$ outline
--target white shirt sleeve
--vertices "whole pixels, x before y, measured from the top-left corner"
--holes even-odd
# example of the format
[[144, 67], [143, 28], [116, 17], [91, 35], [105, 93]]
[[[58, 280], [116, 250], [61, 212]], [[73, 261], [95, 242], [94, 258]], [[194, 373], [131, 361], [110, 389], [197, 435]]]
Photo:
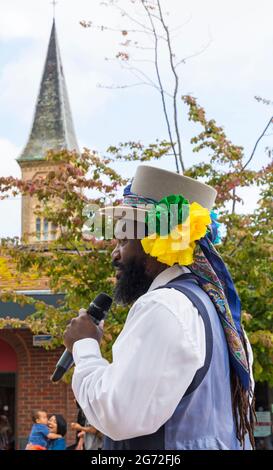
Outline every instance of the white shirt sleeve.
[[102, 358], [98, 343], [92, 339], [85, 339], [75, 342], [73, 349], [75, 368], [72, 383], [72, 387], [76, 398], [89, 422], [104, 434], [115, 440], [127, 439], [156, 432], [172, 415], [198, 369], [203, 366], [205, 358], [205, 337], [203, 323], [195, 307], [182, 293], [168, 289], [161, 289], [145, 294], [135, 303], [129, 313], [124, 327], [113, 347], [113, 360], [111, 364]]

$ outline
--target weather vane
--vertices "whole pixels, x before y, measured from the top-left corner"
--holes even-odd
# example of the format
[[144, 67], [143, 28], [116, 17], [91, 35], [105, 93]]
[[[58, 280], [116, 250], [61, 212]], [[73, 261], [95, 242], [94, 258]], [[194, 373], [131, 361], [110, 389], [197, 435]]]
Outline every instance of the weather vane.
[[55, 0], [54, 0], [50, 3], [53, 5], [53, 16], [55, 19], [55, 14], [56, 6], [58, 2]]

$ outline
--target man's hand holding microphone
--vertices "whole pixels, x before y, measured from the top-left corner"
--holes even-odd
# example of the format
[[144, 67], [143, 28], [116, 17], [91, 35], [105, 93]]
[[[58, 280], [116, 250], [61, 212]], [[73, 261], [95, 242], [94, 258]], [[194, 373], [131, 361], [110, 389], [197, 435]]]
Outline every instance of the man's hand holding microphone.
[[81, 339], [88, 338], [95, 339], [99, 344], [103, 335], [103, 328], [104, 320], [101, 320], [99, 324], [97, 325], [94, 323], [88, 314], [86, 309], [80, 309], [78, 317], [72, 319], [70, 323], [67, 327], [64, 334], [64, 344], [68, 351], [72, 352], [73, 346], [75, 342]]
[[53, 382], [58, 382], [69, 369], [73, 364], [72, 348], [75, 342], [82, 339], [89, 338], [94, 339], [100, 343], [103, 333], [103, 324], [108, 311], [111, 307], [112, 301], [111, 297], [104, 293], [100, 293], [90, 305], [88, 309], [80, 309], [78, 317], [72, 319], [65, 331], [64, 336], [64, 344], [67, 348], [56, 365], [56, 368], [51, 378]]

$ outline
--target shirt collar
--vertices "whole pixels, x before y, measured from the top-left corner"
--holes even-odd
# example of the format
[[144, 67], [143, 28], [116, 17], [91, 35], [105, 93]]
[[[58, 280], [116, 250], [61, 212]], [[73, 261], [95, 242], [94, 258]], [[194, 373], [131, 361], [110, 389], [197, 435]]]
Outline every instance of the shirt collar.
[[159, 274], [158, 275], [153, 281], [149, 289], [148, 288], [148, 292], [153, 290], [161, 286], [163, 286], [180, 275], [184, 273], [189, 273], [190, 271], [189, 269], [183, 266], [175, 265], [168, 268], [167, 268]]

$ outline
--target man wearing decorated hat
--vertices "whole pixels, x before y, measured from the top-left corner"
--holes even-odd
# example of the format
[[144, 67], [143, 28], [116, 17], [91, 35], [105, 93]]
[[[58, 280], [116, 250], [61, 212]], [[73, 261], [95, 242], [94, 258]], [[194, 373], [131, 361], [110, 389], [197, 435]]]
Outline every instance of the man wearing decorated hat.
[[105, 435], [104, 449], [197, 450], [214, 449], [233, 450], [250, 449], [254, 446], [253, 429], [254, 417], [253, 406], [252, 351], [242, 328], [240, 302], [229, 272], [213, 244], [219, 240], [218, 225], [215, 213], [211, 212], [217, 193], [212, 187], [190, 178], [157, 168], [140, 165], [131, 184], [124, 189], [124, 203], [118, 207], [107, 209], [117, 221], [115, 233], [117, 244], [112, 254], [113, 265], [117, 269], [115, 293], [116, 302], [131, 306], [123, 329], [113, 347], [113, 363], [108, 363], [101, 355], [99, 344], [103, 332], [84, 314], [80, 315], [65, 331], [65, 345], [73, 354], [75, 365], [72, 386], [75, 395], [89, 422]]

